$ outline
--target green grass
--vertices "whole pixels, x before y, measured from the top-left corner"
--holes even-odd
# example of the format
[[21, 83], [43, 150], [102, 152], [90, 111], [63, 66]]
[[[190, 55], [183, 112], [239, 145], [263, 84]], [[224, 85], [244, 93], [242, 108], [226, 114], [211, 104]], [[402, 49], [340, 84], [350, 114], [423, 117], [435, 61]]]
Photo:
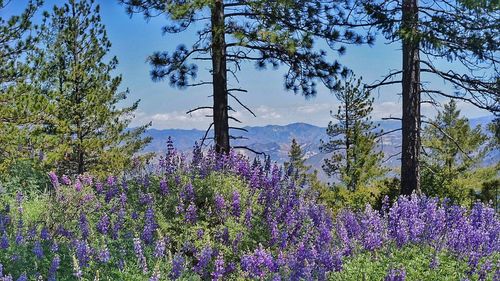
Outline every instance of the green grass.
[[[374, 253], [366, 252], [358, 254], [349, 259], [345, 259], [342, 272], [335, 272], [329, 276], [329, 280], [351, 280], [355, 281], [362, 280], [383, 280], [390, 268], [403, 269], [406, 271], [406, 280], [423, 280], [433, 281], [438, 280], [442, 281], [461, 280], [468, 278], [470, 280], [478, 280], [478, 275], [468, 276], [466, 272], [468, 269], [467, 262], [442, 251], [437, 256], [438, 266], [431, 270], [430, 265], [435, 251], [429, 247], [413, 246], [409, 246], [398, 249], [394, 246], [389, 249], [380, 250]], [[493, 280], [493, 273], [491, 273], [486, 280]]]

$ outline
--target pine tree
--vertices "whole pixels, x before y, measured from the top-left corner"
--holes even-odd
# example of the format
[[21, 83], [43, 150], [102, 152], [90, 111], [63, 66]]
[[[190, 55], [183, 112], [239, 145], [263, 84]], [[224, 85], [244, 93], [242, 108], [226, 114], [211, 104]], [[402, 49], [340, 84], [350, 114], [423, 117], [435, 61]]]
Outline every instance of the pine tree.
[[328, 142], [321, 141], [320, 150], [325, 153], [332, 153], [331, 159], [326, 159], [323, 168], [328, 176], [337, 178], [344, 187], [351, 191], [355, 190], [360, 186], [366, 186], [372, 180], [380, 176], [383, 172], [381, 166], [382, 152], [376, 152], [376, 141], [377, 135], [375, 131], [377, 127], [371, 120], [372, 105], [373, 101], [368, 90], [364, 89], [361, 83], [361, 79], [355, 80], [351, 78], [341, 88], [336, 96], [340, 103], [337, 113], [331, 113], [332, 117], [339, 123], [330, 122], [327, 129], [327, 134], [329, 138]]
[[474, 128], [470, 127], [469, 120], [461, 115], [454, 100], [451, 100], [437, 116], [434, 120], [430, 121], [424, 129], [422, 137], [423, 143], [423, 154], [422, 161], [423, 165], [422, 182], [422, 191], [428, 195], [433, 196], [450, 197], [457, 200], [461, 200], [470, 195], [466, 189], [467, 183], [472, 181], [472, 187], [467, 187], [469, 190], [480, 187], [480, 183], [489, 178], [484, 178], [484, 173], [479, 177], [474, 177], [474, 173], [479, 172], [478, 165], [484, 157], [487, 151], [486, 141], [488, 137], [483, 133], [480, 125]]
[[[347, 11], [340, 22], [353, 28], [358, 27], [368, 30], [378, 29], [389, 42], [402, 44], [402, 69], [390, 73], [371, 88], [400, 83], [402, 91], [402, 144], [401, 167], [401, 190], [404, 195], [420, 191], [421, 111], [422, 95], [427, 95], [432, 103], [436, 95], [464, 100], [480, 108], [500, 112], [498, 54], [500, 47], [500, 6], [497, 1], [453, 0], [449, 1], [433, 0], [429, 1], [407, 0], [388, 1], [384, 0], [346, 0]], [[432, 76], [436, 77], [454, 87], [455, 91], [451, 94], [422, 80]], [[456, 64], [447, 69], [446, 65], [436, 64], [437, 61], [452, 62]]]
[[[26, 63], [21, 59], [22, 55], [33, 49], [37, 37], [33, 35], [34, 27], [31, 20], [42, 3], [41, 1], [29, 1], [23, 12], [19, 15], [14, 15], [7, 19], [2, 17], [0, 12], [0, 82], [3, 90], [8, 83], [25, 80], [27, 68]], [[0, 11], [2, 11], [10, 1], [5, 2], [0, 0]]]
[[123, 171], [131, 162], [133, 157], [150, 139], [140, 137], [149, 125], [142, 126], [135, 129], [127, 129], [139, 102], [134, 102], [131, 106], [119, 108], [117, 104], [126, 98], [127, 91], [119, 91], [121, 76], [112, 77], [112, 73], [117, 65], [116, 56], [106, 61], [111, 44], [107, 37], [105, 27], [101, 22], [99, 6], [90, 1], [70, 0], [62, 6], [54, 8], [45, 25], [44, 45], [39, 56], [44, 63], [38, 75], [38, 81], [43, 81], [40, 87], [48, 93], [55, 108], [52, 121], [46, 125], [45, 130], [52, 138], [51, 146], [46, 148], [46, 159], [53, 164], [61, 174], [79, 174], [89, 171], [95, 173], [105, 173]]
[[284, 163], [285, 170], [287, 170], [290, 165], [294, 168], [293, 169], [297, 170], [301, 173], [306, 173], [310, 168], [310, 166], [305, 165], [305, 154], [302, 150], [300, 144], [298, 144], [295, 138], [292, 141], [288, 155], [289, 161]]
[[284, 170], [287, 174], [295, 179], [297, 184], [306, 185], [313, 190], [317, 192], [321, 195], [323, 191], [327, 189], [325, 184], [321, 182], [318, 178], [318, 170], [312, 170], [310, 165], [305, 164], [306, 161], [305, 154], [302, 149], [300, 144], [295, 140], [297, 139], [292, 139], [291, 147], [288, 153], [288, 161], [284, 163]]
[[33, 134], [44, 119], [43, 112], [48, 105], [47, 101], [43, 96], [36, 93], [30, 83], [31, 65], [26, 59], [27, 54], [34, 51], [38, 36], [36, 26], [32, 25], [32, 20], [41, 4], [41, 1], [29, 1], [23, 12], [19, 15], [14, 15], [8, 18], [2, 17], [2, 12], [10, 2], [0, 1], [0, 170], [10, 166], [12, 162], [26, 158], [36, 158], [34, 147], [38, 140]]
[[[233, 93], [246, 91], [238, 88], [228, 89], [228, 82], [231, 77], [237, 78], [236, 74], [245, 62], [254, 62], [257, 68], [286, 66], [285, 85], [286, 89], [312, 96], [316, 93], [316, 85], [318, 81], [333, 89], [338, 86], [335, 78], [341, 72], [345, 74], [338, 62], [331, 63], [327, 61], [326, 52], [315, 50], [316, 38], [325, 38], [331, 46], [341, 53], [345, 51], [345, 46], [338, 46], [338, 43], [361, 43], [366, 40], [372, 42], [372, 37], [363, 38], [349, 31], [339, 32], [339, 26], [331, 26], [334, 17], [328, 12], [335, 9], [321, 0], [295, 1], [281, 0], [275, 1], [253, 0], [249, 1], [229, 0], [176, 0], [172, 1], [138, 0], [119, 0], [127, 7], [128, 14], [141, 13], [147, 18], [162, 14], [166, 15], [169, 21], [163, 29], [164, 33], [180, 33], [196, 25], [198, 37], [196, 42], [189, 48], [181, 44], [173, 53], [159, 52], [152, 55], [149, 60], [153, 68], [151, 72], [153, 80], [169, 80], [171, 85], [181, 88], [197, 85], [211, 85], [213, 93], [213, 104], [209, 106], [202, 106], [195, 109], [211, 109], [213, 121], [208, 129], [214, 126], [215, 148], [217, 152], [229, 152], [231, 138], [230, 129], [238, 129], [229, 125], [229, 120], [240, 122], [235, 118], [229, 115], [229, 111], [236, 108], [229, 105], [228, 99], [231, 98], [254, 114], [247, 107], [243, 105]], [[211, 62], [211, 81], [189, 82], [197, 76], [198, 65], [193, 60]]]
[[500, 149], [500, 117], [496, 117], [488, 126], [488, 128], [491, 134], [492, 134], [491, 141], [491, 145], [493, 148]]

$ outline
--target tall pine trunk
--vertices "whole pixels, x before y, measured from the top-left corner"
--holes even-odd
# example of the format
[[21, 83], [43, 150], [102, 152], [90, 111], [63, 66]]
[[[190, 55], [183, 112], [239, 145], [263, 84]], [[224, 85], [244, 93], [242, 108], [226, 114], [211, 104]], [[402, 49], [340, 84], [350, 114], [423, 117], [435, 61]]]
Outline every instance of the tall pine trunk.
[[216, 0], [211, 12], [212, 28], [212, 52], [213, 98], [213, 118], [214, 130], [215, 148], [218, 153], [228, 153], [230, 148], [229, 139], [228, 108], [227, 79], [226, 53], [225, 38], [224, 9], [223, 0]]
[[420, 91], [419, 40], [417, 39], [418, 13], [418, 7], [417, 0], [404, 0], [402, 14], [402, 27], [405, 32], [409, 32], [410, 35], [404, 34], [402, 42], [403, 63], [402, 86], [402, 98], [403, 102], [402, 113], [402, 144], [401, 167], [401, 194], [408, 195], [414, 192], [420, 192], [420, 162], [419, 164], [421, 142], [420, 135]]

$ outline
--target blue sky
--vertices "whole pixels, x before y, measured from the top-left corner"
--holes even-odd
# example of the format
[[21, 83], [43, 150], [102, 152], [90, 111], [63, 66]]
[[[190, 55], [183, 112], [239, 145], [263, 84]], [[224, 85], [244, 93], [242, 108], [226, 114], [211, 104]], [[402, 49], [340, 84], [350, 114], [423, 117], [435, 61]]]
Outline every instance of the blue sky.
[[[192, 88], [185, 90], [170, 87], [168, 82], [152, 82], [149, 75], [150, 66], [146, 62], [146, 58], [156, 51], [173, 51], [180, 43], [188, 45], [194, 40], [194, 32], [196, 27], [180, 34], [162, 36], [161, 28], [166, 19], [160, 16], [147, 21], [140, 15], [136, 15], [131, 18], [125, 13], [124, 7], [113, 0], [96, 0], [101, 6], [102, 19], [107, 28], [108, 36], [112, 43], [111, 54], [117, 56], [120, 63], [115, 73], [123, 75], [122, 87], [130, 90], [128, 103], [141, 98], [141, 102], [132, 126], [143, 124], [152, 121], [154, 128], [178, 128], [189, 129], [194, 128], [205, 129], [211, 121], [203, 116], [207, 113], [202, 111], [191, 115], [184, 114], [187, 110], [198, 106], [211, 105], [211, 87]], [[247, 125], [287, 124], [297, 122], [304, 122], [325, 127], [330, 120], [329, 110], [336, 110], [338, 104], [333, 95], [320, 86], [317, 97], [308, 99], [284, 90], [283, 83], [284, 69], [258, 71], [250, 64], [244, 64], [244, 68], [239, 74], [239, 85], [232, 81], [231, 86], [245, 88], [249, 92], [238, 95], [240, 99], [255, 111], [257, 117], [252, 116], [241, 108], [235, 115]], [[381, 78], [391, 70], [400, 68], [401, 60], [400, 46], [398, 43], [387, 45], [382, 39], [377, 41], [373, 47], [363, 46], [348, 46], [346, 54], [340, 58], [332, 54], [332, 59], [337, 59], [350, 68], [367, 83], [371, 83]], [[400, 90], [398, 86], [382, 88], [373, 92], [375, 99], [373, 116], [375, 120], [390, 116], [395, 117], [400, 116], [401, 100], [397, 94]], [[488, 115], [488, 112], [476, 108], [469, 104], [459, 103], [462, 113], [471, 118]], [[14, 0], [2, 13], [9, 14], [21, 9], [26, 2], [25, 0]], [[452, 90], [441, 81], [432, 78], [428, 81], [435, 87], [447, 90]], [[203, 64], [199, 69], [199, 79], [208, 80], [210, 75]], [[424, 105], [422, 111], [425, 116], [434, 116], [436, 111], [428, 105]], [[45, 10], [62, 1], [46, 0]], [[442, 66], [451, 66], [443, 62]]]

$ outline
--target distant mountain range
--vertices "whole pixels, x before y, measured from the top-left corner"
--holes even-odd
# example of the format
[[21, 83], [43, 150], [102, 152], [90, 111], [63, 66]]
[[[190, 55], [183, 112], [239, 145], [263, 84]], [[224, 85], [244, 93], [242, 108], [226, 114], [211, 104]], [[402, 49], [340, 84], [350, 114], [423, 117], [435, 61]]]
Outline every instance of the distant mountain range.
[[[246, 146], [256, 151], [263, 152], [271, 156], [271, 160], [281, 163], [285, 162], [288, 157], [288, 153], [292, 139], [295, 138], [305, 152], [306, 164], [311, 165], [313, 169], [320, 171], [320, 178], [325, 179], [325, 175], [321, 173], [321, 167], [325, 158], [330, 156], [319, 151], [321, 139], [327, 141], [326, 128], [303, 123], [295, 123], [287, 125], [273, 125], [249, 127], [243, 127], [249, 132], [237, 131], [233, 133], [244, 136], [247, 139], [236, 140], [231, 143], [236, 146]], [[179, 150], [186, 153], [191, 153], [195, 141], [199, 141], [206, 132], [202, 130], [164, 129], [165, 130], [150, 129], [144, 135], [152, 137], [152, 142], [145, 148], [145, 152], [165, 153], [166, 149], [166, 141], [169, 136], [173, 139], [175, 147]], [[397, 131], [382, 137], [379, 148], [384, 152], [386, 158], [400, 151], [401, 139], [401, 132]], [[378, 121], [382, 130], [386, 132], [396, 129], [400, 127], [400, 122], [396, 121]], [[470, 119], [471, 126], [481, 125], [486, 131], [486, 125], [492, 121], [492, 116]], [[486, 165], [500, 161], [500, 151], [494, 151], [488, 155], [483, 164]], [[392, 157], [384, 163], [390, 167], [396, 167], [400, 164], [398, 157]], [[240, 152], [252, 158], [256, 155], [247, 150], [240, 150]]]

